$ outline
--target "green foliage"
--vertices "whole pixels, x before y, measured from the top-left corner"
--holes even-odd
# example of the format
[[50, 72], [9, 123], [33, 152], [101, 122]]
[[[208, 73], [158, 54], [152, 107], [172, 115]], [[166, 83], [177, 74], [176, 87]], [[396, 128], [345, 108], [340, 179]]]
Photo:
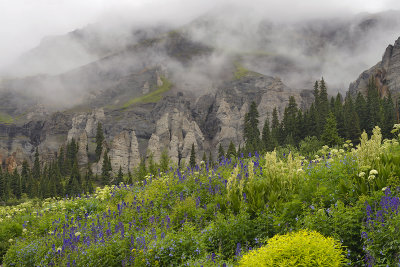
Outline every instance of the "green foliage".
[[327, 145], [329, 146], [333, 146], [338, 145], [342, 143], [342, 139], [340, 137], [338, 133], [336, 121], [335, 117], [333, 113], [329, 113], [328, 117], [327, 117], [325, 125], [324, 130], [321, 136], [321, 140]]
[[236, 150], [234, 143], [231, 141], [228, 148], [226, 155], [226, 158], [230, 159], [231, 158], [235, 158], [237, 157]]
[[8, 124], [12, 124], [14, 121], [13, 117], [10, 116], [10, 115], [0, 112], [0, 123]]
[[289, 233], [285, 235], [278, 235], [268, 240], [267, 245], [263, 247], [245, 254], [239, 263], [239, 266], [341, 266], [345, 264], [346, 260], [340, 243], [332, 238], [324, 236], [314, 231], [301, 230], [301, 231]]
[[239, 62], [235, 62], [235, 64], [234, 64], [236, 69], [234, 75], [235, 79], [240, 79], [248, 75], [249, 71], [249, 70], [242, 66]]
[[260, 151], [261, 146], [260, 133], [258, 127], [259, 122], [258, 117], [259, 119], [259, 115], [256, 104], [254, 101], [250, 104], [249, 112], [245, 114], [243, 130], [243, 138], [245, 142], [245, 148], [246, 152], [254, 153], [256, 151]]
[[126, 102], [126, 103], [121, 107], [125, 109], [129, 107], [134, 104], [143, 103], [154, 103], [160, 101], [162, 98], [164, 93], [169, 91], [172, 87], [172, 83], [166, 77], [162, 76], [161, 77], [162, 85], [160, 86], [154, 91], [142, 96], [134, 98]]

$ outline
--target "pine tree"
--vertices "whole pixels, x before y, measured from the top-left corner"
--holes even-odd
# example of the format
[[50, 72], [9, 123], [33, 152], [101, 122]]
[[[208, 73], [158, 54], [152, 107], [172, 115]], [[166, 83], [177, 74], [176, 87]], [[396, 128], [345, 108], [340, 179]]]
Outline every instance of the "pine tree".
[[120, 166], [116, 179], [115, 184], [118, 185], [123, 182], [123, 176], [122, 167]]
[[20, 199], [21, 197], [21, 185], [19, 173], [18, 174], [17, 168], [15, 168], [13, 173], [11, 176], [11, 181], [10, 186], [13, 194], [15, 198]]
[[321, 136], [321, 140], [327, 145], [329, 146], [333, 146], [338, 145], [342, 143], [342, 139], [339, 137], [337, 129], [336, 121], [335, 117], [333, 113], [329, 113], [326, 121], [323, 133]]
[[95, 152], [96, 158], [96, 162], [99, 161], [102, 151], [103, 147], [104, 135], [102, 125], [101, 123], [98, 123], [96, 133], [96, 147]]
[[338, 130], [340, 136], [344, 137], [345, 135], [345, 127], [343, 107], [342, 100], [342, 95], [339, 93], [338, 93], [335, 99], [334, 104], [332, 109], [331, 109], [335, 116], [337, 122], [337, 126]]
[[90, 164], [89, 164], [87, 169], [85, 179], [85, 183], [86, 183], [84, 187], [85, 191], [86, 192], [93, 193], [94, 191], [93, 180], [94, 180], [93, 176], [93, 172], [92, 172]]
[[109, 185], [111, 182], [111, 173], [112, 169], [110, 160], [107, 150], [105, 150], [105, 152], [103, 156], [102, 175], [101, 173], [102, 184], [105, 185]]
[[75, 161], [71, 170], [71, 174], [69, 179], [67, 183], [66, 190], [66, 194], [68, 194], [70, 196], [74, 196], [81, 193], [82, 190], [81, 185], [81, 178], [78, 167], [77, 161]]
[[196, 160], [195, 147], [193, 142], [191, 150], [190, 159], [189, 164], [190, 162], [190, 167], [193, 169], [196, 165]]
[[224, 158], [225, 154], [224, 150], [220, 142], [218, 150], [218, 161], [220, 161]]
[[207, 164], [207, 158], [205, 150], [203, 153], [202, 161], [206, 164]]
[[146, 163], [144, 158], [141, 158], [140, 164], [139, 165], [137, 169], [136, 176], [139, 181], [140, 181], [144, 180], [146, 175], [147, 175]]
[[279, 131], [280, 125], [278, 117], [278, 113], [276, 107], [273, 109], [272, 118], [272, 122], [271, 135], [273, 147], [277, 147], [279, 144], [279, 140], [281, 139], [280, 134], [280, 129]]
[[254, 153], [256, 151], [260, 150], [261, 146], [260, 145], [260, 133], [258, 127], [259, 122], [258, 117], [259, 119], [259, 115], [256, 104], [254, 101], [250, 104], [249, 112], [245, 114], [244, 125], [244, 129], [243, 136], [245, 143], [245, 148], [246, 152], [250, 152]]
[[356, 113], [354, 105], [351, 97], [348, 95], [345, 102], [343, 109], [344, 109], [344, 135], [341, 135], [347, 139], [352, 141], [353, 143], [357, 143], [360, 137], [361, 131], [360, 132], [359, 119], [357, 113]]
[[36, 148], [36, 151], [34, 157], [34, 162], [32, 170], [32, 181], [31, 188], [32, 192], [31, 196], [34, 197], [39, 197], [39, 187], [41, 180], [41, 171], [39, 157], [38, 148]]
[[285, 108], [283, 122], [285, 140], [287, 136], [291, 136], [291, 138], [294, 142], [292, 142], [292, 145], [300, 140], [296, 122], [298, 111], [297, 104], [294, 97], [290, 95], [289, 99], [289, 103], [287, 107]]
[[168, 170], [169, 166], [169, 159], [168, 152], [165, 148], [161, 154], [160, 165], [160, 171], [165, 172]]
[[6, 201], [5, 197], [5, 193], [6, 185], [5, 175], [3, 173], [1, 166], [0, 167], [0, 200]]
[[327, 88], [323, 76], [318, 87], [320, 88], [319, 93], [318, 102], [318, 106], [316, 106], [318, 114], [318, 130], [320, 134], [321, 134], [326, 122], [329, 111], [329, 104], [328, 99]]
[[235, 158], [237, 157], [236, 153], [236, 149], [234, 144], [231, 140], [230, 143], [228, 147], [227, 153], [226, 154], [226, 158]]
[[383, 100], [383, 107], [382, 114], [383, 112], [382, 125], [382, 132], [383, 138], [389, 138], [392, 136], [391, 131], [393, 129], [393, 125], [397, 122], [396, 121], [395, 107], [390, 92], [387, 97]]
[[25, 159], [22, 164], [21, 175], [21, 193], [24, 194], [29, 195], [30, 188], [29, 181], [30, 183], [29, 167], [28, 163]]
[[128, 179], [127, 184], [129, 185], [133, 184], [133, 179], [132, 174], [130, 170], [128, 170]]
[[158, 168], [154, 160], [154, 157], [152, 153], [149, 155], [148, 162], [148, 171], [151, 175], [156, 176], [158, 172]]
[[263, 150], [266, 151], [272, 151], [273, 149], [273, 141], [271, 135], [268, 116], [264, 123], [264, 125], [262, 131], [262, 142]]
[[357, 95], [355, 103], [355, 110], [359, 119], [360, 126], [360, 130], [362, 131], [367, 130], [368, 126], [368, 115], [367, 104], [363, 95], [359, 92]]
[[211, 151], [209, 151], [208, 164], [212, 166], [214, 165], [214, 163]]

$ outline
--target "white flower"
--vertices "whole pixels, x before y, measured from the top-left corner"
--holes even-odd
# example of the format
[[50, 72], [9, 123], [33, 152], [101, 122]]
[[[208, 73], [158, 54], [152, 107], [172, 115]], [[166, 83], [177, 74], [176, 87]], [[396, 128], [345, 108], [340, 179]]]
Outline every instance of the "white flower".
[[360, 172], [359, 174], [359, 178], [360, 176], [361, 178], [365, 176], [365, 172]]
[[13, 239], [9, 239], [8, 242], [12, 243], [13, 241]]
[[369, 181], [373, 181], [371, 180], [375, 179], [375, 175], [369, 175], [368, 178]]
[[373, 169], [374, 170], [371, 170], [369, 174], [372, 175], [377, 175], [378, 173], [378, 171]]
[[81, 233], [80, 232], [76, 232], [75, 235], [77, 237], [81, 235]]
[[387, 189], [387, 187], [385, 187], [381, 189], [383, 190], [381, 191], [386, 191]]
[[56, 251], [59, 252], [63, 251], [62, 250], [61, 246], [60, 248], [59, 246]]

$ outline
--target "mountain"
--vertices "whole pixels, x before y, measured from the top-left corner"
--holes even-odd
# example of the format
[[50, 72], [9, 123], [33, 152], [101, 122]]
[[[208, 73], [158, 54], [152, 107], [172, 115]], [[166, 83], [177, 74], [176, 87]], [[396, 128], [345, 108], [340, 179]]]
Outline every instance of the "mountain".
[[[371, 36], [381, 36], [383, 41], [400, 28], [397, 11], [381, 14], [366, 14], [353, 18], [342, 18], [327, 20], [310, 20], [292, 24], [273, 23], [265, 19], [235, 19], [231, 16], [206, 15], [176, 30], [170, 30], [166, 27], [158, 27], [142, 30], [116, 32], [121, 41], [109, 32], [103, 33], [93, 26], [45, 40], [39, 46], [22, 57], [28, 70], [21, 69], [20, 76], [12, 78], [3, 78], [0, 83], [0, 162], [11, 170], [20, 165], [24, 159], [31, 160], [37, 147], [44, 162], [53, 159], [60, 146], [73, 138], [77, 141], [79, 163], [82, 168], [94, 158], [96, 128], [98, 123], [102, 123], [106, 139], [103, 145], [103, 154], [107, 148], [114, 172], [121, 167], [124, 172], [136, 167], [142, 158], [152, 154], [157, 161], [165, 150], [175, 163], [180, 155], [187, 161], [193, 143], [198, 155], [211, 152], [216, 156], [216, 148], [220, 143], [226, 149], [231, 140], [236, 146], [243, 145], [243, 122], [250, 103], [256, 101], [261, 123], [276, 107], [281, 118], [290, 96], [294, 96], [298, 105], [305, 110], [313, 100], [312, 83], [327, 72], [334, 90], [339, 87], [334, 81], [348, 79], [355, 69], [346, 69], [351, 63], [350, 54], [359, 68], [370, 61], [362, 59], [362, 54], [368, 53], [373, 45]], [[92, 165], [93, 171], [99, 174], [102, 164], [102, 160]], [[37, 73], [27, 73], [36, 63], [42, 61], [41, 67], [34, 68]], [[49, 55], [54, 50], [58, 60], [53, 60]], [[11, 70], [18, 74], [18, 61]], [[73, 64], [67, 65], [68, 57]]]

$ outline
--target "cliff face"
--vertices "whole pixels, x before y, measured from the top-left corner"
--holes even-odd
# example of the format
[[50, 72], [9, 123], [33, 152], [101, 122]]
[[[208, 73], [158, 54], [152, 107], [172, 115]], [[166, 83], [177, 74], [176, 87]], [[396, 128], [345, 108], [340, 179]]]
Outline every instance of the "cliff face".
[[365, 94], [367, 91], [367, 86], [369, 81], [372, 77], [382, 97], [386, 96], [389, 92], [393, 95], [398, 95], [400, 92], [400, 37], [395, 41], [394, 45], [389, 45], [386, 49], [381, 61], [371, 68], [363, 72], [358, 78], [358, 79], [350, 84], [349, 89], [350, 94], [354, 96], [359, 92]]
[[[31, 121], [21, 126], [11, 125], [3, 125], [0, 146], [2, 161], [11, 170], [20, 165], [24, 157], [30, 161], [37, 145], [43, 160], [49, 160], [53, 158], [59, 147], [74, 138], [78, 145], [78, 162], [81, 167], [87, 166], [88, 162], [94, 159], [96, 129], [98, 122], [103, 125], [106, 140], [103, 145], [103, 153], [107, 148], [114, 173], [121, 167], [124, 172], [132, 171], [140, 163], [140, 158], [152, 156], [157, 162], [164, 151], [168, 154], [172, 162], [178, 162], [179, 158], [187, 162], [189, 158], [192, 144], [194, 144], [199, 159], [203, 153], [213, 152], [216, 157], [216, 147], [220, 143], [226, 148], [231, 140], [237, 145], [244, 145], [242, 136], [244, 116], [251, 101], [256, 101], [260, 115], [260, 129], [268, 114], [272, 113], [273, 108], [277, 107], [281, 117], [290, 95], [294, 95], [299, 106], [305, 108], [312, 100], [312, 93], [307, 91], [300, 92], [291, 90], [280, 79], [254, 73], [250, 73], [241, 78], [227, 81], [219, 86], [215, 91], [198, 97], [180, 92], [175, 93], [171, 92], [156, 103], [143, 103], [135, 104], [128, 108], [113, 109], [101, 108], [96, 108], [86, 111], [74, 111], [58, 112], [36, 121]], [[93, 173], [101, 173], [102, 157], [99, 162], [92, 165]]]

